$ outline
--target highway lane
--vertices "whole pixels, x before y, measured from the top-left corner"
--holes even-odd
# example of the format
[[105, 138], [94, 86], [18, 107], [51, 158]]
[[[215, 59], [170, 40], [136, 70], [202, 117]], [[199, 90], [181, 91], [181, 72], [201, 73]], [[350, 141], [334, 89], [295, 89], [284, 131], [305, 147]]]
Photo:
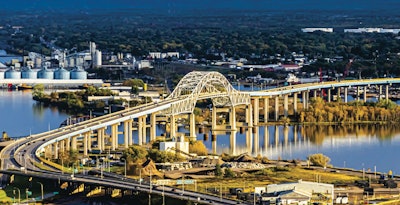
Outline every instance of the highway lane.
[[11, 175], [22, 175], [35, 177], [40, 178], [50, 179], [57, 180], [63, 182], [71, 182], [82, 183], [93, 186], [109, 187], [117, 189], [126, 190], [136, 191], [160, 195], [163, 195], [167, 197], [177, 198], [183, 200], [188, 200], [200, 202], [203, 204], [246, 204], [241, 202], [233, 200], [226, 199], [211, 195], [184, 190], [176, 189], [172, 187], [166, 186], [159, 186], [151, 185], [148, 183], [140, 183], [134, 180], [125, 178], [120, 178], [98, 177], [87, 175], [78, 174], [74, 175], [56, 173], [44, 171], [32, 171], [22, 172], [18, 171], [2, 170], [0, 173], [5, 173]]

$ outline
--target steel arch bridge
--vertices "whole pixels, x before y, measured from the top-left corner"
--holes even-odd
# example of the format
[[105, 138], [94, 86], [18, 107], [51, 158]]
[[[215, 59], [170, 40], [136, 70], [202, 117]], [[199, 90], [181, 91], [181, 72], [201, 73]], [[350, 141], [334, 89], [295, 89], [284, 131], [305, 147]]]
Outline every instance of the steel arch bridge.
[[165, 110], [163, 114], [172, 115], [188, 113], [192, 113], [198, 100], [207, 99], [211, 99], [214, 106], [233, 106], [250, 104], [250, 95], [247, 93], [240, 92], [233, 88], [229, 81], [221, 73], [217, 72], [193, 71], [184, 76], [180, 81], [172, 93], [165, 99], [174, 101], [169, 109]]

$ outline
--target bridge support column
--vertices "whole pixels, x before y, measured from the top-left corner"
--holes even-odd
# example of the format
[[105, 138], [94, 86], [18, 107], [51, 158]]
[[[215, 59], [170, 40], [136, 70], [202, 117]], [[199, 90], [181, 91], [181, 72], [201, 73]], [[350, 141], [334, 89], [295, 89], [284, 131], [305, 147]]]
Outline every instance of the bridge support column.
[[53, 147], [54, 159], [58, 159], [59, 158], [58, 153], [59, 155], [59, 151], [58, 148], [59, 142], [55, 142], [53, 145]]
[[138, 126], [137, 131], [138, 129], [138, 145], [142, 145], [143, 143], [143, 133], [142, 135], [143, 130], [142, 125], [143, 127], [142, 117], [140, 117], [142, 116], [138, 117]]
[[385, 88], [385, 99], [387, 103], [389, 99], [389, 85], [386, 85]]
[[264, 123], [267, 123], [268, 122], [269, 114], [269, 98], [267, 97], [265, 98], [264, 99]]
[[288, 94], [285, 94], [284, 97], [284, 116], [287, 117], [288, 117]]
[[298, 93], [294, 92], [296, 93], [293, 93], [293, 107], [294, 115], [297, 115], [298, 109], [298, 104], [297, 106], [298, 100]]
[[229, 120], [230, 122], [231, 130], [236, 130], [236, 110], [234, 106], [232, 106], [230, 113], [230, 120]]
[[344, 102], [347, 103], [348, 101], [348, 89], [346, 86], [344, 89]]
[[232, 155], [236, 155], [236, 135], [237, 131], [231, 131], [230, 134], [230, 154]]
[[337, 89], [337, 98], [336, 100], [338, 103], [339, 99], [341, 99], [341, 89], [339, 86]]
[[367, 102], [367, 88], [365, 85], [363, 88], [363, 101], [366, 102]]
[[252, 105], [250, 101], [250, 104], [247, 105], [246, 110], [246, 121], [249, 127], [253, 127], [253, 118]]
[[[176, 137], [176, 128], [175, 117], [176, 116], [172, 115], [170, 117], [170, 138], [172, 138]], [[214, 106], [214, 108], [213, 111], [215, 108]], [[213, 121], [215, 120], [214, 118]]]
[[211, 129], [214, 130], [216, 129], [217, 117], [216, 118], [217, 114], [217, 108], [214, 106], [213, 105], [212, 112], [212, 117], [211, 121], [212, 125]]
[[253, 114], [254, 118], [253, 123], [256, 127], [257, 126], [259, 122], [259, 98], [254, 98], [253, 101], [254, 99], [253, 103], [254, 107], [253, 108]]
[[382, 98], [382, 85], [379, 85], [379, 100], [383, 99]]
[[306, 92], [307, 93], [305, 90], [303, 93], [302, 91], [302, 97], [303, 109], [307, 109], [307, 100], [308, 100], [306, 96]]
[[123, 122], [124, 130], [124, 147], [126, 150], [129, 146], [129, 128], [130, 122], [133, 120], [127, 120]]
[[83, 136], [83, 154], [84, 156], [88, 156], [88, 135], [89, 135], [88, 133], [84, 133]]
[[155, 141], [156, 139], [156, 113], [152, 113], [150, 116], [150, 141]]
[[65, 140], [62, 140], [58, 143], [60, 143], [60, 151], [63, 152], [65, 151]]
[[88, 140], [87, 142], [88, 146], [87, 144], [88, 148], [88, 151], [91, 151], [92, 149], [92, 131], [87, 132], [88, 134]]
[[278, 121], [279, 117], [279, 96], [276, 96], [275, 99], [275, 121]]
[[118, 145], [118, 124], [114, 124], [112, 125], [111, 126], [111, 150], [114, 151], [115, 151]]
[[317, 97], [317, 90], [313, 90], [313, 99], [316, 99]]
[[71, 140], [71, 149], [73, 150], [77, 150], [77, 137], [79, 136], [73, 136]]
[[141, 143], [146, 144], [147, 140], [147, 131], [146, 133], [147, 128], [146, 121], [147, 115], [146, 115], [142, 117], [142, 130], [143, 128], [142, 134], [142, 138], [143, 142]]
[[97, 131], [97, 139], [98, 149], [101, 151], [103, 151], [105, 146], [104, 145], [104, 137], [105, 129], [107, 128], [99, 128]]
[[194, 113], [190, 113], [189, 116], [189, 130], [190, 134], [189, 132], [190, 136], [189, 134], [191, 140], [195, 141], [197, 138], [195, 128], [196, 128], [195, 125], [196, 127], [195, 121], [195, 117]]
[[132, 134], [133, 132], [132, 130], [133, 126], [133, 122], [132, 118], [129, 122], [128, 120], [128, 144], [129, 146], [133, 145], [133, 138]]
[[70, 151], [71, 150], [70, 146], [71, 148], [70, 144], [71, 146], [71, 139], [70, 138], [66, 138], [65, 141], [66, 147], [66, 151]]
[[329, 87], [327, 90], [327, 101], [330, 102], [331, 102], [331, 90]]
[[356, 88], [356, 97], [357, 101], [360, 101], [360, 88], [358, 85]]

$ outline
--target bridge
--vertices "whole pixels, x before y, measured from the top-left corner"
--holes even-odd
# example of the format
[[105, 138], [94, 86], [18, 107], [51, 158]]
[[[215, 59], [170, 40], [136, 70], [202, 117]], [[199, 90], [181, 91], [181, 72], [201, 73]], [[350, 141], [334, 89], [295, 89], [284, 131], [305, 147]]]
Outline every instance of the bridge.
[[[235, 143], [235, 135], [237, 128], [250, 128], [260, 124], [260, 112], [263, 116], [264, 124], [269, 120], [270, 99], [274, 100], [274, 120], [278, 120], [280, 116], [288, 116], [289, 96], [292, 96], [293, 112], [298, 112], [297, 106], [299, 103], [298, 94], [302, 94], [303, 107], [307, 108], [311, 96], [316, 97], [323, 92], [327, 93], [327, 102], [332, 100], [331, 90], [336, 90], [337, 99], [340, 98], [343, 89], [344, 101], [347, 102], [348, 89], [354, 87], [357, 92], [357, 97], [361, 93], [359, 88], [363, 88], [363, 100], [366, 100], [367, 87], [374, 86], [379, 86], [379, 97], [383, 96], [382, 92], [384, 87], [386, 93], [384, 98], [388, 99], [390, 86], [400, 83], [400, 78], [392, 78], [319, 83], [295, 85], [254, 92], [242, 92], [235, 90], [226, 78], [218, 72], [204, 72], [194, 71], [183, 77], [169, 97], [159, 102], [154, 102], [112, 113], [75, 124], [66, 126], [46, 132], [29, 136], [15, 141], [0, 152], [2, 173], [15, 174], [15, 172], [6, 171], [10, 168], [23, 168], [22, 174], [38, 176], [42, 171], [35, 165], [43, 161], [43, 155], [47, 158], [56, 159], [60, 158], [59, 153], [74, 150], [81, 150], [85, 157], [94, 149], [105, 151], [106, 145], [113, 151], [124, 150], [133, 144], [133, 128], [137, 129], [138, 140], [135, 144], [141, 145], [156, 139], [156, 116], [166, 116], [169, 120], [170, 130], [167, 137], [177, 137], [177, 129], [176, 120], [177, 116], [188, 115], [189, 120], [189, 139], [196, 140], [195, 127], [195, 116], [193, 112], [198, 100], [210, 99], [213, 105], [211, 131], [217, 131], [217, 111], [229, 112], [229, 117], [227, 129], [231, 131], [231, 143]], [[85, 183], [98, 186], [111, 187], [126, 190], [137, 190], [141, 191], [152, 190], [151, 184], [138, 187], [136, 182], [129, 181], [124, 177], [110, 179], [100, 178], [92, 179], [93, 176], [81, 175], [72, 176], [61, 173], [49, 163], [46, 168], [53, 171], [40, 175], [49, 178], [63, 178], [63, 180], [78, 183]], [[206, 203], [227, 204], [237, 204], [237, 201], [219, 198], [214, 196], [189, 192], [179, 193], [173, 192], [171, 187], [171, 196], [196, 201], [200, 196]], [[246, 115], [244, 122], [238, 122], [236, 115], [236, 108], [244, 108]], [[111, 131], [109, 138], [105, 132], [108, 127]], [[121, 134], [123, 144], [117, 144]], [[119, 126], [123, 127], [123, 132], [118, 131]], [[279, 111], [283, 103], [283, 114]], [[149, 128], [149, 136], [146, 135]]]

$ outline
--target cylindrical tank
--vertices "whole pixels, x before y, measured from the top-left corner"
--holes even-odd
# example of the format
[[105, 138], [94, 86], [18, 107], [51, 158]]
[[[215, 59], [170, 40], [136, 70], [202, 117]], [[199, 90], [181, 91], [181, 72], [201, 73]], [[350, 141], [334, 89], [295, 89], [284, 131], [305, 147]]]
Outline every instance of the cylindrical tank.
[[21, 77], [21, 72], [17, 71], [13, 69], [10, 69], [6, 71], [5, 74], [5, 79], [20, 79]]
[[61, 68], [57, 69], [54, 73], [54, 79], [59, 79], [66, 80], [70, 79], [70, 72], [63, 68]]
[[37, 77], [37, 72], [32, 70], [31, 68], [28, 68], [24, 69], [21, 73], [21, 78], [24, 79], [36, 79]]
[[87, 72], [81, 68], [78, 67], [71, 71], [71, 79], [73, 79], [86, 80], [87, 78]]
[[48, 69], [45, 67], [39, 71], [38, 72], [37, 78], [38, 77], [40, 79], [53, 79], [54, 77], [54, 73], [53, 71]]

